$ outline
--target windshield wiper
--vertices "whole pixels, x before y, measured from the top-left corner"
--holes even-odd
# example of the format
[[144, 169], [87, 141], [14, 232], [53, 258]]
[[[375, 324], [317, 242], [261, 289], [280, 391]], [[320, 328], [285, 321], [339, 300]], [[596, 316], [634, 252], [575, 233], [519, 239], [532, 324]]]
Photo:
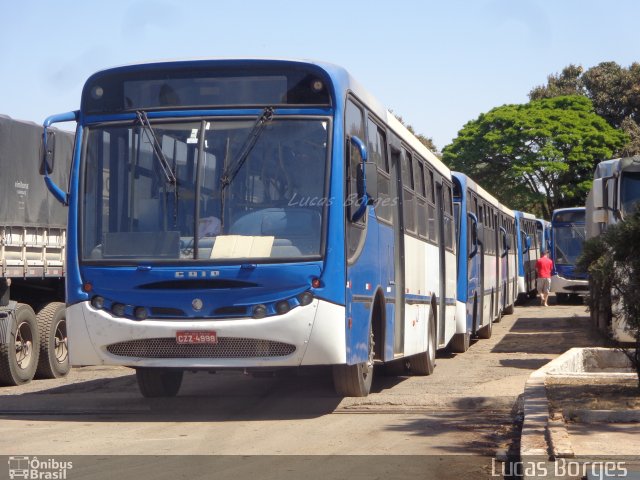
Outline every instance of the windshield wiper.
[[137, 111], [136, 113], [138, 120], [143, 128], [153, 149], [154, 155], [158, 160], [159, 164], [167, 182], [172, 185], [176, 185], [176, 178], [172, 169], [163, 152], [154, 130], [150, 123], [145, 111]]
[[229, 186], [243, 165], [256, 143], [259, 137], [266, 126], [273, 118], [274, 111], [273, 107], [268, 106], [263, 111], [256, 121], [252, 129], [246, 139], [238, 155], [225, 169], [221, 177], [222, 190]]

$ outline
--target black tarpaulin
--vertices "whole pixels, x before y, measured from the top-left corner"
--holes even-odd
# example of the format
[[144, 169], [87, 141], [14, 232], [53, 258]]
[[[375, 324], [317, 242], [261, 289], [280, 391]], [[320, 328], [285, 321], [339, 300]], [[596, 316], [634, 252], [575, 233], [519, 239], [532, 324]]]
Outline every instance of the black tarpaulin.
[[[49, 192], [40, 173], [41, 155], [41, 144], [43, 127], [35, 123], [16, 120], [0, 114], [0, 225], [17, 226], [65, 227], [67, 222], [67, 208], [60, 204]], [[54, 172], [50, 176], [63, 190], [67, 190], [69, 171], [72, 157], [73, 141], [73, 134], [56, 129]]]

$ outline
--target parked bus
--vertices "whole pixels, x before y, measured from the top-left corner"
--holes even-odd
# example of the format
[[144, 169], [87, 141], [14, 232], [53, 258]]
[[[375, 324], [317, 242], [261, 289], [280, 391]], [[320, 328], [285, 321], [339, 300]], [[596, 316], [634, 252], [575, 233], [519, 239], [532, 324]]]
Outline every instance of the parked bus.
[[[634, 211], [640, 201], [640, 156], [635, 156], [608, 160], [599, 163], [595, 169], [593, 185], [588, 195], [585, 208], [586, 239], [592, 238], [604, 232], [608, 226], [624, 220], [625, 216]], [[635, 342], [635, 338], [627, 329], [625, 318], [618, 316], [614, 319], [611, 314], [612, 307], [610, 297], [605, 298], [595, 297], [597, 307], [591, 309], [591, 319], [595, 326], [604, 332], [610, 333], [615, 340], [626, 343]], [[591, 295], [595, 295], [596, 291], [590, 288]]]
[[558, 303], [563, 303], [571, 296], [575, 297], [588, 291], [588, 285], [587, 274], [575, 272], [575, 264], [582, 253], [585, 239], [585, 208], [581, 207], [557, 209], [553, 211], [551, 223], [551, 255], [554, 265], [554, 269], [551, 281], [551, 291], [555, 293]]
[[[69, 206], [67, 314], [71, 364], [77, 365], [122, 365], [134, 367], [143, 396], [174, 396], [179, 390], [184, 370], [264, 369], [332, 364], [335, 389], [343, 396], [365, 396], [370, 391], [374, 363], [406, 358], [415, 374], [430, 374], [434, 369], [436, 349], [446, 347], [455, 332], [456, 251], [450, 171], [342, 68], [327, 64], [273, 60], [197, 60], [133, 65], [100, 71], [88, 79], [83, 89], [80, 110], [47, 118], [44, 129], [55, 122], [75, 120], [78, 126], [69, 193], [44, 177], [56, 197]], [[47, 156], [44, 171], [49, 173], [53, 159]]]
[[546, 251], [551, 249], [551, 222], [540, 218], [536, 218], [536, 227], [537, 243], [539, 251], [540, 256]]
[[529, 298], [535, 298], [536, 294], [536, 271], [535, 266], [536, 262], [540, 256], [540, 240], [544, 236], [540, 234], [542, 225], [534, 215], [519, 211], [514, 211], [515, 219], [515, 226], [517, 234], [516, 245], [518, 265], [518, 301], [522, 302]]
[[468, 349], [471, 336], [490, 339], [492, 332], [492, 322], [500, 320], [503, 311], [512, 314], [516, 284], [515, 252], [511, 248], [515, 230], [513, 212], [500, 204], [496, 199], [463, 173], [452, 172], [454, 185], [454, 208], [458, 237], [458, 275], [457, 300], [466, 307], [464, 312], [458, 312], [456, 333], [450, 346], [454, 352], [463, 352]]
[[517, 243], [517, 233], [515, 221], [515, 212], [507, 207], [501, 204], [499, 216], [499, 227], [501, 235], [500, 239], [502, 250], [500, 257], [501, 266], [500, 283], [500, 295], [499, 304], [504, 314], [513, 314], [518, 294], [518, 288]]

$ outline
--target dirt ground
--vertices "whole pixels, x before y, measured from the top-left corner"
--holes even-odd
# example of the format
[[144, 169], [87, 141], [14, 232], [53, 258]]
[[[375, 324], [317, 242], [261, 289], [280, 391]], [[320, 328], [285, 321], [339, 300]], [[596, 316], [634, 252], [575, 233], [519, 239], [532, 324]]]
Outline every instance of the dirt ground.
[[333, 393], [329, 370], [320, 368], [298, 372], [290, 377], [253, 378], [240, 372], [209, 374], [202, 372], [187, 374], [179, 396], [171, 399], [144, 399], [139, 394], [132, 369], [101, 367], [77, 368], [65, 379], [35, 381], [21, 387], [0, 387], [0, 455], [293, 455], [314, 455], [419, 456], [458, 465], [460, 470], [438, 478], [492, 478], [492, 459], [518, 450], [521, 395], [530, 373], [570, 348], [603, 345], [599, 335], [590, 330], [588, 315], [583, 305], [539, 307], [531, 302], [494, 325], [492, 339], [475, 341], [465, 354], [440, 353], [433, 376], [385, 376], [383, 369], [376, 368], [372, 393], [366, 398], [340, 398]]
[[640, 390], [636, 379], [626, 383], [606, 384], [580, 384], [562, 385], [556, 384], [546, 385], [547, 395], [549, 402], [550, 414], [552, 418], [560, 418], [564, 416], [565, 420], [571, 421], [571, 412], [578, 410], [640, 410]]

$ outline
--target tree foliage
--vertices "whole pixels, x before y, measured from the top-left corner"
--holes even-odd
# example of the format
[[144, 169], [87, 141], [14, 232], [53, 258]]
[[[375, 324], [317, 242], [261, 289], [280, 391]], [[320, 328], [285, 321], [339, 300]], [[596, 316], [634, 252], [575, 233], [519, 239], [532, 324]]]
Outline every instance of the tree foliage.
[[608, 125], [606, 121], [594, 113], [591, 101], [585, 97], [573, 95], [535, 100], [526, 104], [506, 105], [495, 108], [465, 125], [453, 142], [443, 150], [443, 160], [453, 169], [467, 174], [511, 208], [529, 211], [548, 218], [555, 208], [583, 205], [591, 185], [594, 166], [604, 158], [609, 158], [627, 142], [626, 135]]
[[537, 100], [545, 98], [551, 98], [560, 96], [581, 95], [585, 94], [581, 76], [584, 69], [580, 66], [571, 64], [564, 68], [560, 74], [552, 74], [547, 77], [547, 85], [538, 86], [531, 90], [529, 94], [530, 100]]
[[628, 155], [640, 154], [640, 143], [637, 132], [640, 128], [640, 63], [634, 63], [626, 69], [614, 62], [603, 62], [585, 71], [580, 66], [570, 65], [564, 68], [560, 74], [550, 75], [547, 79], [547, 84], [535, 87], [529, 94], [530, 99], [534, 100], [566, 95], [582, 95], [592, 100], [595, 112], [604, 118], [615, 128], [619, 128], [629, 135], [630, 141], [619, 154]]
[[617, 224], [611, 226], [601, 235], [585, 242], [585, 248], [577, 264], [577, 269], [588, 273], [590, 277], [591, 293], [587, 300], [589, 307], [592, 311], [601, 307], [603, 298], [606, 304], [613, 306], [610, 310], [611, 315], [624, 318], [628, 329], [635, 339], [635, 350], [623, 349], [632, 362], [637, 372], [640, 386], [640, 208], [634, 214]]
[[425, 146], [433, 153], [440, 158], [441, 155], [437, 147], [433, 141], [431, 137], [427, 137], [422, 134], [416, 133], [412, 125], [406, 123], [401, 116], [391, 111], [398, 121], [404, 126]]

